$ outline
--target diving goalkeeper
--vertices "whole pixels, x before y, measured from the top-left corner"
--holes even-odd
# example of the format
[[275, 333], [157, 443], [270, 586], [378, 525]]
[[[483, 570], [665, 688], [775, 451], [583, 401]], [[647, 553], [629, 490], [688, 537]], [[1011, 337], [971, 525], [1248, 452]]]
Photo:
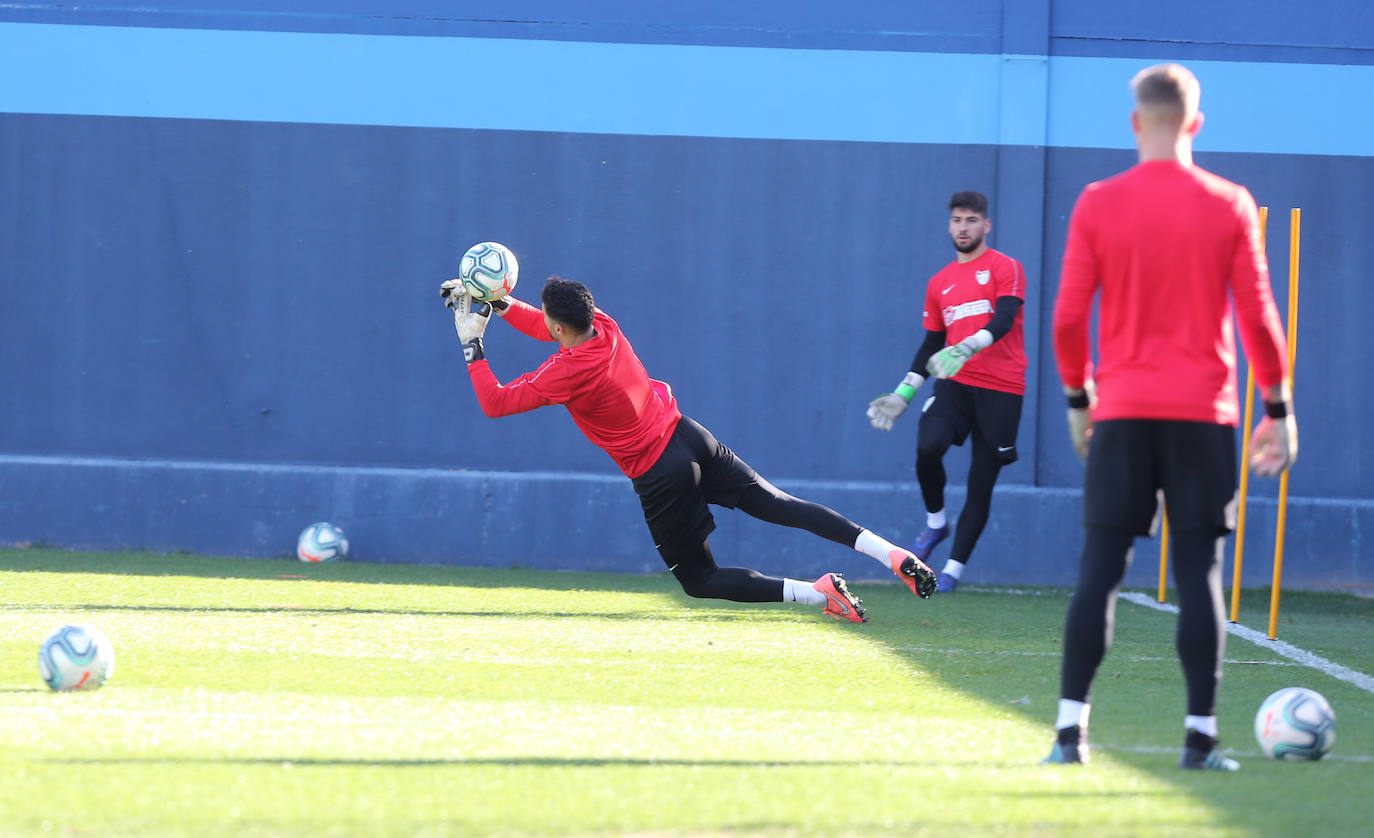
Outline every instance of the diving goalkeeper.
[[[736, 508], [769, 523], [800, 528], [870, 556], [894, 573], [913, 593], [927, 599], [936, 587], [936, 575], [911, 553], [861, 527], [825, 506], [792, 496], [774, 487], [701, 425], [682, 414], [668, 384], [650, 378], [616, 321], [595, 306], [592, 294], [582, 283], [550, 276], [541, 292], [542, 309], [508, 297], [494, 303], [477, 303], [463, 293], [460, 279], [443, 283], [440, 293], [451, 308], [473, 388], [483, 412], [492, 418], [562, 403], [588, 439], [607, 453], [632, 482], [657, 551], [689, 596], [745, 602], [794, 602], [817, 607], [837, 619], [866, 623], [866, 611], [840, 573], [826, 573], [813, 583], [767, 576], [748, 568], [718, 566], [707, 538], [716, 526], [708, 505]], [[535, 339], [556, 342], [560, 349], [537, 368], [501, 385], [486, 361], [483, 336], [493, 310], [515, 329]]]

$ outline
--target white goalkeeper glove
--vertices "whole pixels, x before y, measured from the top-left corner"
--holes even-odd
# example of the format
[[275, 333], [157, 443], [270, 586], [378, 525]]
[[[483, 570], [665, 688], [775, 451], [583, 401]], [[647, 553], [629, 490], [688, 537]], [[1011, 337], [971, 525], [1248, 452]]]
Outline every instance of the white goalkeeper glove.
[[[456, 308], [458, 304], [458, 299], [466, 294], [462, 279], [450, 279], [441, 284], [440, 291], [440, 296], [444, 299], [445, 305], [451, 308]], [[488, 302], [492, 309], [498, 316], [504, 316], [511, 306], [510, 297], [504, 297], [499, 300]]]
[[875, 429], [890, 431], [893, 427], [896, 419], [906, 410], [915, 394], [924, 381], [924, 377], [914, 372], [908, 372], [902, 381], [893, 392], [881, 395], [870, 402], [867, 411], [867, 415]]
[[1083, 389], [1067, 388], [1063, 389], [1068, 399], [1067, 419], [1072, 443], [1075, 451], [1081, 461], [1086, 462], [1093, 428], [1092, 410], [1096, 404], [1095, 383], [1091, 380], [1087, 380]]
[[[1296, 458], [1298, 447], [1297, 429], [1289, 389], [1285, 385], [1272, 394], [1266, 394], [1266, 416], [1262, 418], [1253, 431], [1250, 444], [1250, 467], [1257, 475], [1269, 477], [1276, 476], [1292, 465]], [[1270, 395], [1277, 397], [1270, 401]]]
[[452, 306], [454, 310], [454, 325], [459, 338], [462, 343], [465, 361], [469, 364], [485, 358], [482, 336], [489, 321], [493, 306], [487, 303], [474, 303], [468, 294], [458, 294], [456, 302]]
[[990, 345], [993, 341], [991, 333], [984, 328], [956, 344], [944, 348], [931, 357], [925, 367], [932, 377], [943, 379], [950, 378], [957, 374], [967, 362], [978, 352]]

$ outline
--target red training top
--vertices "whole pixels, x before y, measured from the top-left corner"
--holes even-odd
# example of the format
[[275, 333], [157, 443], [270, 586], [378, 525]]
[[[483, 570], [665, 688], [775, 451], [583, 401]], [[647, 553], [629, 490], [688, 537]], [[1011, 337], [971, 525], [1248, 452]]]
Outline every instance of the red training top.
[[[928, 283], [923, 315], [923, 323], [925, 330], [946, 333], [946, 345], [954, 345], [984, 328], [994, 316], [997, 297], [1012, 296], [1024, 301], [1026, 286], [1025, 272], [1018, 260], [990, 248], [978, 257], [968, 262], [953, 261], [934, 275]], [[965, 384], [1020, 395], [1024, 394], [1027, 362], [1023, 344], [1022, 312], [1018, 309], [1010, 331], [971, 358], [952, 379]]]
[[[666, 447], [681, 415], [668, 384], [651, 379], [615, 320], [597, 308], [593, 318], [594, 337], [572, 348], [562, 348], [536, 369], [501, 386], [484, 359], [467, 366], [482, 412], [491, 417], [510, 415], [553, 404], [564, 404], [577, 425], [591, 442], [607, 452], [627, 476], [634, 479], [650, 469]], [[514, 299], [503, 319], [525, 335], [552, 342], [541, 309]]]
[[[1247, 189], [1194, 166], [1171, 161], [1146, 161], [1112, 178], [1086, 186], [1072, 213], [1054, 317], [1054, 350], [1064, 386], [1080, 389], [1089, 376], [1095, 379], [1098, 400], [1094, 420], [1130, 418], [1199, 421], [1235, 426], [1238, 422], [1235, 345], [1228, 293], [1233, 298], [1243, 342], [1260, 386], [1279, 385], [1287, 371], [1285, 339], [1272, 294], [1255, 203]], [[1098, 324], [1099, 364], [1094, 376], [1090, 360], [1089, 331], [1092, 299], [1099, 286], [1102, 294]]]

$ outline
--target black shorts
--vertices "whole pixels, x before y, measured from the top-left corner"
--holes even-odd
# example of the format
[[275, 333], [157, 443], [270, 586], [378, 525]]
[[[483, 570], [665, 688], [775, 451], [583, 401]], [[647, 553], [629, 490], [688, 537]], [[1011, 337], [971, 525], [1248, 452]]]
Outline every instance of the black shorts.
[[1151, 535], [1155, 527], [1159, 492], [1163, 493], [1171, 528], [1178, 530], [1202, 530], [1221, 535], [1235, 528], [1237, 480], [1234, 427], [1212, 423], [1166, 420], [1122, 419], [1097, 422], [1093, 428], [1084, 484], [1084, 524], [1129, 530], [1140, 535]]
[[702, 426], [688, 417], [682, 416], [665, 450], [649, 470], [632, 481], [641, 502], [645, 518], [657, 549], [700, 545], [716, 527], [707, 503], [735, 509], [743, 490], [760, 480], [758, 474]]
[[975, 439], [988, 446], [1000, 464], [1005, 465], [1015, 462], [1018, 458], [1016, 443], [1023, 400], [1021, 395], [968, 385], [948, 379], [937, 379], [933, 386], [933, 394], [922, 407], [921, 426], [929, 433], [935, 423], [948, 423], [947, 432], [951, 433], [954, 445], [962, 445], [971, 431], [975, 431]]

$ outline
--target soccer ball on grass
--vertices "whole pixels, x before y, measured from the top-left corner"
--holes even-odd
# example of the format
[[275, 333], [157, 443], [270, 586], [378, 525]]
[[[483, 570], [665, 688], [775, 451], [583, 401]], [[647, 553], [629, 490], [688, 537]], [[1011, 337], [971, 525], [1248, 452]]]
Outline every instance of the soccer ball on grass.
[[476, 301], [491, 302], [503, 298], [513, 290], [518, 280], [518, 263], [514, 254], [504, 245], [494, 242], [481, 242], [468, 249], [461, 258], [459, 275], [464, 291]]
[[54, 691], [96, 690], [112, 675], [114, 668], [114, 653], [112, 644], [105, 634], [93, 626], [71, 623], [54, 630], [42, 642], [38, 656], [38, 669], [45, 683]]
[[327, 522], [317, 522], [304, 529], [298, 538], [297, 555], [301, 561], [310, 563], [327, 562], [343, 558], [348, 554], [349, 543], [344, 531], [337, 526]]
[[1263, 701], [1256, 715], [1254, 724], [1257, 741], [1264, 755], [1277, 759], [1303, 761], [1318, 760], [1330, 750], [1335, 740], [1335, 714], [1326, 699], [1315, 691], [1300, 687], [1288, 687], [1275, 692]]

